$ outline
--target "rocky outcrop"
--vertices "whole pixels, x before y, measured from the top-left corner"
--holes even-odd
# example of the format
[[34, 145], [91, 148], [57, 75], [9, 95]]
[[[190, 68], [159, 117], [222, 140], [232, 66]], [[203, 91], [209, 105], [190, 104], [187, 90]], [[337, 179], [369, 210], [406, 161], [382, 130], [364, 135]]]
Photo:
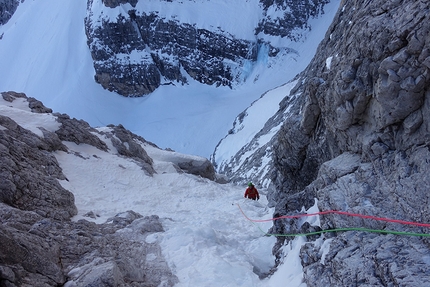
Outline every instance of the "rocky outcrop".
[[112, 143], [117, 150], [120, 155], [132, 158], [137, 161], [141, 165], [143, 170], [147, 172], [150, 175], [154, 175], [155, 171], [153, 167], [153, 160], [148, 156], [147, 152], [143, 149], [141, 145], [136, 142], [137, 141], [143, 143], [147, 141], [141, 137], [136, 135], [125, 129], [122, 125], [116, 126], [110, 126], [112, 129], [112, 136], [109, 134], [105, 134], [111, 138]]
[[173, 163], [176, 170], [181, 173], [187, 173], [195, 175], [215, 181], [221, 183], [225, 183], [225, 178], [215, 172], [215, 168], [209, 160], [203, 157], [197, 156], [188, 156], [184, 157], [184, 155], [173, 151], [167, 152], [164, 157], [160, 157], [164, 160]]
[[57, 121], [61, 123], [61, 125], [59, 129], [54, 132], [58, 135], [60, 140], [73, 142], [77, 144], [88, 144], [94, 146], [103, 151], [107, 151], [108, 147], [107, 147], [106, 143], [99, 139], [96, 134], [97, 132], [94, 128], [90, 127], [88, 123], [82, 120], [72, 119], [66, 114], [55, 114], [57, 118]]
[[[170, 270], [163, 256], [158, 242], [146, 239], [148, 235], [164, 231], [160, 219], [155, 215], [145, 217], [132, 211], [126, 211], [115, 216], [103, 224], [96, 224], [87, 220], [71, 221], [72, 216], [77, 214], [73, 194], [60, 185], [59, 180], [67, 180], [53, 153], [57, 151], [69, 152], [63, 141], [92, 145], [102, 150], [107, 150], [108, 146], [100, 139], [107, 135], [90, 127], [87, 123], [57, 113], [55, 118], [42, 103], [21, 93], [9, 92], [2, 94], [4, 100], [13, 105], [16, 99], [28, 101], [28, 111], [48, 113], [49, 119], [56, 118], [60, 127], [54, 131], [39, 126], [40, 133], [24, 128], [9, 117], [0, 114], [0, 286], [161, 286], [172, 286], [178, 282], [177, 278]], [[114, 132], [108, 138], [115, 138], [119, 156], [127, 157], [142, 166], [143, 171], [150, 175], [155, 172], [152, 164], [152, 160], [135, 140], [141, 143], [146, 141], [119, 126], [113, 128]], [[89, 212], [88, 217], [97, 217]]]
[[78, 213], [74, 204], [74, 196], [68, 191], [61, 187], [58, 181], [66, 179], [55, 157], [51, 152], [57, 150], [64, 150], [65, 148], [54, 134], [45, 130], [46, 140], [42, 138], [30, 131], [21, 127], [14, 121], [8, 117], [0, 115], [0, 147], [1, 159], [0, 164], [1, 168], [0, 179], [1, 184], [0, 189], [0, 201], [17, 208], [25, 210], [33, 211], [43, 216], [60, 220], [67, 220]]
[[[430, 222], [430, 218], [427, 211], [429, 198], [426, 189], [430, 180], [428, 163], [430, 159], [429, 142], [430, 119], [429, 114], [430, 85], [429, 46], [430, 36], [429, 1], [344, 1], [316, 55], [309, 67], [300, 75], [301, 80], [290, 96], [297, 95], [297, 100], [289, 106], [285, 121], [273, 144], [275, 169], [272, 179], [276, 187], [270, 196], [276, 200], [276, 216], [300, 211], [303, 206], [309, 208], [317, 198], [320, 210], [338, 210], [422, 222]], [[305, 281], [308, 286], [420, 286], [429, 281], [429, 267], [425, 252], [429, 245], [428, 240], [418, 237], [403, 237], [396, 235], [382, 235], [359, 232], [337, 233], [332, 239], [327, 235], [320, 237], [330, 243], [330, 252], [322, 259], [319, 244], [309, 243], [304, 246], [301, 253]], [[326, 216], [321, 219], [321, 229], [349, 227], [362, 227], [420, 233], [429, 233], [426, 229], [416, 228], [335, 216]], [[296, 231], [294, 225], [277, 223], [273, 228], [274, 232]], [[280, 113], [284, 113], [287, 109], [281, 105]], [[283, 239], [279, 239], [278, 246], [282, 245]]]
[[[245, 65], [249, 66], [257, 61], [259, 53], [265, 53], [264, 57], [277, 55], [281, 50], [291, 51], [287, 48], [275, 46], [264, 40], [265, 36], [288, 37], [295, 40], [301, 39], [299, 32], [310, 28], [307, 20], [322, 13], [327, 0], [310, 1], [262, 1], [261, 5], [254, 7], [264, 15], [264, 20], [247, 28], [255, 34], [254, 40], [244, 39], [216, 27], [210, 30], [193, 23], [184, 23], [174, 17], [168, 18], [160, 16], [158, 11], [147, 12], [139, 10], [138, 1], [102, 1], [105, 6], [110, 8], [107, 14], [118, 13], [117, 17], [107, 17], [101, 12], [99, 0], [89, 0], [85, 24], [88, 43], [92, 56], [96, 73], [95, 80], [105, 88], [125, 96], [135, 97], [151, 93], [162, 84], [187, 83], [187, 77], [205, 84], [229, 86], [246, 81]], [[278, 10], [286, 12], [276, 14], [281, 16], [272, 17], [271, 13]], [[173, 3], [180, 9], [181, 3]], [[118, 6], [125, 3], [129, 5]]]
[[2, 241], [0, 256], [0, 286], [56, 286], [60, 285], [75, 286], [159, 286], [162, 282], [167, 286], [173, 286], [178, 280], [171, 272], [161, 253], [160, 246], [156, 243], [149, 243], [144, 240], [149, 235], [156, 232], [163, 232], [163, 228], [157, 216], [144, 217], [129, 210], [108, 220], [106, 224], [97, 224], [84, 220], [76, 222], [66, 221], [58, 221], [35, 214], [37, 213], [23, 211], [0, 203], [0, 237]]
[[[316, 17], [322, 13], [324, 13], [323, 6], [330, 2], [329, 0], [313, 1], [271, 0], [260, 0], [265, 16], [258, 24], [256, 29], [256, 33], [263, 33], [269, 35], [276, 36], [287, 37], [293, 40], [299, 40], [303, 37], [302, 33], [312, 28], [309, 23], [309, 19]], [[281, 11], [284, 13], [277, 13], [274, 15], [269, 14], [271, 9], [275, 9], [277, 12]]]

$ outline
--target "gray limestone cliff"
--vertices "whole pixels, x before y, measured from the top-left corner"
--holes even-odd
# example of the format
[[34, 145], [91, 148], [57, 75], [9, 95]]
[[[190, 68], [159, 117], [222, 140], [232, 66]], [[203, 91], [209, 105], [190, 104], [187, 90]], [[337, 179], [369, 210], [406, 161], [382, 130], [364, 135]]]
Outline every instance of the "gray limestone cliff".
[[[274, 217], [301, 212], [317, 203], [319, 210], [335, 210], [417, 222], [429, 223], [430, 137], [430, 0], [410, 1], [397, 0], [383, 1], [359, 0], [355, 1], [343, 1], [335, 18], [310, 65], [296, 78], [297, 84], [280, 104], [278, 111], [249, 145], [281, 123], [281, 127], [270, 143], [250, 154], [250, 147], [243, 149], [232, 160], [228, 175], [237, 181], [254, 180], [263, 186], [269, 179], [256, 174], [252, 179], [246, 176], [269, 153], [272, 160], [267, 168], [270, 179], [268, 199], [275, 208]], [[392, 235], [350, 231], [324, 234], [320, 236], [309, 236], [300, 253], [304, 274], [304, 282], [309, 286], [423, 286], [430, 282], [429, 237]], [[320, 218], [321, 226], [298, 225], [295, 220], [276, 221], [270, 232], [278, 234], [353, 227], [428, 234], [430, 229], [336, 215], [325, 215]], [[274, 250], [279, 265], [283, 260], [282, 246], [290, 239], [279, 237]], [[246, 154], [248, 160], [239, 170], [235, 170], [235, 160]], [[329, 247], [324, 254], [322, 246]]]
[[[72, 217], [77, 214], [74, 195], [62, 187], [59, 181], [68, 181], [54, 155], [56, 151], [70, 152], [63, 142], [71, 142], [91, 145], [103, 151], [109, 150], [107, 144], [101, 140], [96, 129], [90, 127], [86, 122], [74, 119], [64, 114], [54, 114], [39, 101], [22, 93], [6, 92], [1, 94], [4, 101], [13, 105], [15, 101], [25, 101], [28, 105], [28, 111], [55, 118], [59, 126], [54, 132], [39, 126], [40, 133], [24, 128], [5, 114], [0, 115], [0, 286], [161, 286], [172, 286], [178, 282], [177, 277], [172, 273], [163, 256], [158, 242], [146, 242], [147, 235], [164, 231], [160, 218], [155, 215], [143, 216], [135, 212], [126, 210], [102, 224], [96, 224], [88, 220], [71, 221]], [[111, 133], [104, 132], [103, 136], [107, 137], [118, 151], [118, 156], [126, 157], [142, 167], [142, 172], [149, 176], [155, 173], [152, 160], [138, 142], [143, 143], [144, 139], [126, 130], [121, 126], [111, 126]], [[181, 171], [214, 177], [205, 165], [199, 172], [197, 165], [190, 164]], [[96, 218], [96, 214], [90, 213], [85, 216]]]
[[[279, 135], [275, 156], [279, 171], [276, 183], [284, 193], [302, 194], [302, 198], [316, 197], [321, 210], [334, 209], [417, 222], [430, 222], [429, 208], [430, 134], [430, 1], [394, 1], [367, 1], [345, 2], [331, 28], [306, 76], [308, 80], [303, 86], [304, 103], [300, 121], [296, 123], [296, 132], [305, 140], [297, 145], [291, 139], [291, 124], [284, 124], [283, 134]], [[330, 244], [330, 250], [322, 265], [320, 257], [308, 260], [307, 251], [316, 248], [311, 244], [304, 246], [302, 254], [305, 278], [309, 286], [342, 286], [355, 284], [365, 286], [422, 286], [430, 281], [428, 258], [429, 242], [426, 237], [407, 237], [395, 235], [371, 235], [360, 232], [348, 232], [334, 237]], [[355, 220], [334, 216], [329, 216], [322, 219], [322, 229], [342, 227], [359, 227], [420, 233], [429, 233], [429, 229], [401, 226], [397, 224]], [[285, 158], [291, 156], [286, 147], [293, 147], [297, 152], [299, 165], [291, 166]], [[278, 211], [292, 211], [296, 207], [287, 200], [278, 204]], [[291, 173], [297, 174], [292, 180]]]

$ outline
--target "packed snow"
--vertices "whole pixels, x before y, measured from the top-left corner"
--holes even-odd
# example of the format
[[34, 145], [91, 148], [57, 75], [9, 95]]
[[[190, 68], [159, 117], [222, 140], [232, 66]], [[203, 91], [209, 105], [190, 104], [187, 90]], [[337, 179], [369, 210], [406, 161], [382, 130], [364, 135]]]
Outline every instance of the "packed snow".
[[[159, 149], [147, 143], [140, 143], [154, 162], [154, 167], [157, 173], [152, 176], [145, 173], [140, 166], [130, 159], [118, 156], [116, 149], [107, 137], [98, 135], [109, 147], [107, 153], [89, 145], [65, 142], [69, 152], [56, 151], [55, 155], [67, 179], [59, 183], [74, 194], [78, 213], [72, 220], [87, 219], [101, 224], [110, 218], [130, 209], [143, 215], [158, 215], [161, 219], [165, 231], [148, 236], [146, 240], [151, 243], [158, 242], [162, 247], [163, 253], [171, 269], [180, 281], [176, 286], [286, 286], [305, 286], [302, 282], [302, 273], [299, 256], [300, 247], [304, 242], [302, 238], [296, 239], [284, 248], [285, 258], [279, 269], [272, 277], [261, 279], [258, 276], [266, 273], [274, 266], [274, 257], [271, 252], [276, 239], [260, 232], [271, 228], [272, 222], [258, 223], [258, 227], [243, 216], [239, 208], [250, 218], [259, 219], [270, 219], [274, 210], [268, 207], [264, 189], [259, 189], [261, 197], [259, 202], [243, 198], [245, 187], [228, 184], [219, 184], [198, 176], [178, 172], [174, 165], [180, 159], [196, 160], [204, 158]], [[11, 103], [0, 98], [0, 112], [37, 134], [41, 126], [54, 132], [59, 126], [52, 114], [36, 114], [31, 112], [21, 98]], [[84, 215], [92, 211], [97, 216], [94, 220]], [[104, 126], [100, 131], [109, 132], [110, 128]], [[307, 212], [315, 212], [316, 205]]]
[[329, 71], [331, 69], [331, 65], [333, 57], [331, 56], [327, 58], [326, 61], [326, 67]]

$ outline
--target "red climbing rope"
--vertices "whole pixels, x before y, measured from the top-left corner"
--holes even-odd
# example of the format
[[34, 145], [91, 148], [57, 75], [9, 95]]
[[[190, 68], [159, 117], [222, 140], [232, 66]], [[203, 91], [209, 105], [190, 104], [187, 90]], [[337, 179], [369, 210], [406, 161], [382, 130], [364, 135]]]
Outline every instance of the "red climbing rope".
[[349, 216], [375, 220], [389, 222], [402, 224], [407, 225], [411, 225], [430, 228], [430, 224], [400, 220], [387, 218], [359, 214], [342, 211], [331, 210], [327, 211], [323, 211], [314, 213], [310, 213], [293, 215], [287, 215], [274, 218], [266, 219], [251, 219], [247, 217], [239, 205], [238, 206], [243, 215], [249, 220], [253, 222], [264, 222], [273, 221], [281, 219], [288, 219], [306, 217], [321, 215], [332, 214], [336, 214]]

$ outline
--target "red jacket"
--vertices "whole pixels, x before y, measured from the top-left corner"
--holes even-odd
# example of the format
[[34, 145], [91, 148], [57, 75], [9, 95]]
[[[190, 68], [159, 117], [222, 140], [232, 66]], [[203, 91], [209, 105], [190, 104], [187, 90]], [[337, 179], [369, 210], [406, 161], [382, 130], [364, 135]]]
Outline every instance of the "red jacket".
[[252, 187], [248, 187], [245, 192], [244, 196], [245, 198], [248, 197], [250, 199], [254, 199], [252, 200], [259, 199], [259, 194], [256, 188], [254, 187], [256, 186], [250, 186]]

